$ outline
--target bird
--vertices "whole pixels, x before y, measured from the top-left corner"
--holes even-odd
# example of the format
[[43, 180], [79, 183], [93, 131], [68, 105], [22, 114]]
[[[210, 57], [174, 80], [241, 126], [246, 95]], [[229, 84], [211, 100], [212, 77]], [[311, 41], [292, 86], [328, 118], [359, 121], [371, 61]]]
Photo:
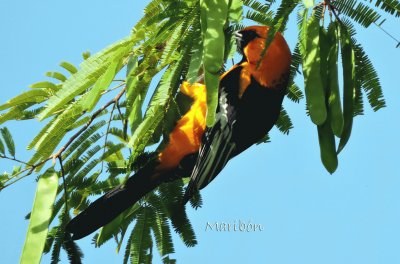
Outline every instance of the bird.
[[220, 82], [218, 92], [218, 105], [216, 111], [216, 119], [214, 125], [210, 127], [206, 127], [206, 115], [207, 111], [206, 88], [204, 84], [183, 82], [179, 90], [194, 100], [189, 110], [179, 119], [157, 154], [149, 157], [146, 164], [140, 168], [122, 185], [116, 187], [103, 195], [92, 203], [69, 222], [66, 227], [66, 231], [73, 240], [81, 239], [107, 224], [147, 194], [162, 184], [181, 178], [190, 177], [182, 201], [182, 205], [186, 204], [195, 194], [205, 187], [217, 176], [230, 160], [261, 140], [265, 137], [275, 124], [278, 119], [289, 80], [291, 60], [291, 54], [289, 46], [281, 33], [276, 32], [265, 53], [263, 53], [270, 28], [266, 26], [255, 25], [246, 27], [234, 33], [237, 41], [237, 49], [243, 55], [241, 60], [220, 76]]

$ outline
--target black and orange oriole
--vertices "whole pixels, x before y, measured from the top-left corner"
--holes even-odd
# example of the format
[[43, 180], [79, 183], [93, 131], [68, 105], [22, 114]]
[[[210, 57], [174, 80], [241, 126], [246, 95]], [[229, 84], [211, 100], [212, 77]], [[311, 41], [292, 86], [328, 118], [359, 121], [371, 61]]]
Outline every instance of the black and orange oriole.
[[128, 179], [124, 185], [114, 188], [95, 201], [86, 209], [69, 222], [65, 230], [71, 234], [73, 239], [79, 239], [88, 235], [109, 222], [148, 193], [161, 184], [182, 177], [191, 177], [186, 190], [183, 203], [187, 202], [195, 192], [203, 188], [214, 179], [227, 163], [232, 158], [263, 138], [274, 125], [278, 118], [288, 83], [291, 60], [290, 50], [284, 38], [280, 33], [276, 34], [267, 51], [260, 61], [260, 55], [265, 45], [268, 31], [268, 26], [250, 26], [236, 33], [238, 48], [243, 55], [243, 59], [220, 77], [219, 102], [217, 109], [216, 122], [212, 127], [206, 128], [205, 118], [206, 112], [206, 90], [204, 84], [191, 84], [184, 82], [181, 87], [181, 92], [193, 98], [193, 102], [190, 109], [177, 123], [168, 138], [168, 142], [162, 150], [157, 154], [157, 158], [149, 162]]

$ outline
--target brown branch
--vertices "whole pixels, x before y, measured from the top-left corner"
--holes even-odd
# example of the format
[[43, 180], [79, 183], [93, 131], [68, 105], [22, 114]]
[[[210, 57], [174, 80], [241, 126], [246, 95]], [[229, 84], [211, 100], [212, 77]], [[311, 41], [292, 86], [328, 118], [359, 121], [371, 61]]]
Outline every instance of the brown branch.
[[28, 166], [31, 167], [32, 165], [28, 163], [15, 158], [16, 157], [10, 157], [3, 155], [0, 154], [0, 158], [6, 159], [20, 163]]
[[57, 158], [67, 149], [78, 136], [86, 130], [97, 117], [99, 115], [107, 108], [111, 105], [114, 104], [119, 101], [119, 100], [125, 92], [126, 91], [126, 87], [125, 87], [110, 101], [107, 103], [102, 107], [92, 114], [91, 118], [89, 120], [80, 130], [73, 135], [63, 147], [61, 147], [59, 151], [51, 156], [45, 161], [47, 161], [51, 159], [55, 160]]
[[127, 138], [127, 123], [128, 123], [126, 119], [124, 117], [120, 108], [120, 106], [118, 102], [117, 101], [116, 105], [119, 115], [119, 116], [121, 119], [123, 127], [123, 139], [126, 140]]
[[341, 20], [337, 12], [336, 13], [336, 9], [334, 5], [332, 5], [332, 1], [330, 0], [324, 0], [324, 2], [323, 2], [325, 6], [328, 6], [329, 11], [331, 11], [335, 17], [337, 21], [343, 25], [345, 24], [341, 21]]

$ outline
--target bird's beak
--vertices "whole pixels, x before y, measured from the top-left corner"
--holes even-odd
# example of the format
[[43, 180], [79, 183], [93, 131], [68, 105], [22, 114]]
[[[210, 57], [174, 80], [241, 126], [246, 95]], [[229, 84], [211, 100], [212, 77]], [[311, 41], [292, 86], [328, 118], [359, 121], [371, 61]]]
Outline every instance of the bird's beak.
[[232, 34], [234, 34], [234, 36], [237, 40], [241, 40], [243, 36], [243, 34], [239, 32], [242, 32], [240, 31], [236, 31]]
[[237, 48], [238, 52], [242, 54], [243, 52], [244, 43], [243, 38], [243, 33], [240, 31], [237, 31], [233, 32], [233, 34], [236, 40]]

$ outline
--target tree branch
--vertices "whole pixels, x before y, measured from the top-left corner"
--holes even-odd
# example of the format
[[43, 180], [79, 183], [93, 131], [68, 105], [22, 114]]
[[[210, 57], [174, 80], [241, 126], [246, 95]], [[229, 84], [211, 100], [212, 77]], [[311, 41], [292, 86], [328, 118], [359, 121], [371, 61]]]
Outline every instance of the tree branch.
[[[89, 120], [81, 129], [71, 136], [71, 137], [64, 146], [61, 147], [56, 153], [52, 155], [48, 158], [41, 161], [35, 164], [29, 164], [14, 158], [12, 158], [5, 156], [0, 156], [2, 158], [12, 160], [26, 165], [27, 167], [26, 169], [16, 174], [17, 175], [21, 174], [26, 171], [29, 170], [27, 174], [20, 177], [16, 179], [14, 178], [5, 181], [10, 183], [4, 185], [0, 187], [0, 190], [4, 189], [9, 186], [26, 177], [32, 174], [35, 170], [37, 168], [41, 166], [51, 159], [55, 163], [58, 158], [62, 167], [60, 158], [63, 153], [74, 141], [78, 136], [82, 134], [103, 111], [111, 105], [116, 105], [126, 90], [125, 86], [115, 97], [104, 105], [99, 109], [92, 114]], [[8, 181], [14, 179], [14, 181], [10, 182]], [[61, 169], [63, 170], [63, 166]], [[81, 113], [84, 114], [85, 112]]]

